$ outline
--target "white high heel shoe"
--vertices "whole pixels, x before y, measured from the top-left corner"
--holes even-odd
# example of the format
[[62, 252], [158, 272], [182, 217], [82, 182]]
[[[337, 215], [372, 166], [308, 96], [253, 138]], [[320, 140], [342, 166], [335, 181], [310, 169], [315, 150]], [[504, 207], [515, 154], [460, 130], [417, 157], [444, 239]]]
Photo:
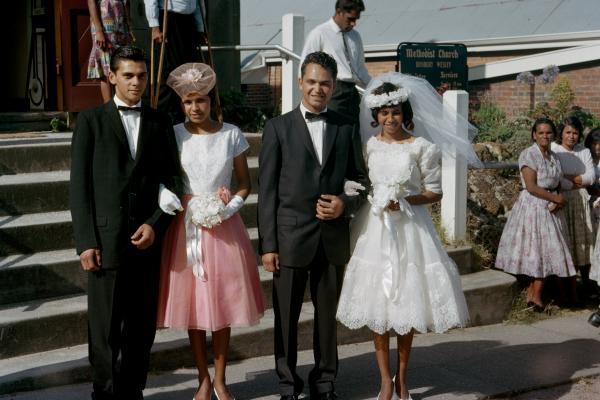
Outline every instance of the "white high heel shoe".
[[[395, 388], [395, 377], [394, 375], [393, 381], [394, 389], [394, 393], [391, 400], [402, 400], [397, 394]], [[413, 400], [409, 392], [409, 398], [404, 400]]]
[[[219, 396], [216, 390], [216, 387], [215, 389], [213, 385], [213, 392], [217, 400], [220, 400]], [[232, 400], [236, 400], [234, 396], [231, 396], [231, 398]]]

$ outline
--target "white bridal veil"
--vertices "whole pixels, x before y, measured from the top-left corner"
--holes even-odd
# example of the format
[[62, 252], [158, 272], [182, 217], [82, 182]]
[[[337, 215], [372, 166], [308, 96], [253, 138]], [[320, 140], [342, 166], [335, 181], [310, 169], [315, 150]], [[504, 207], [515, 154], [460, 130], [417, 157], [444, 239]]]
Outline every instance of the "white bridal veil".
[[[369, 82], [361, 102], [360, 117], [361, 136], [364, 144], [372, 136], [380, 131], [381, 127], [372, 128], [371, 124], [373, 118], [370, 110], [366, 104], [366, 99], [368, 94], [385, 82], [389, 82], [397, 86], [404, 88], [409, 91], [408, 97], [414, 114], [413, 118], [414, 128], [413, 135], [424, 138], [437, 145], [444, 153], [454, 156], [452, 149], [456, 149], [456, 153], [466, 158], [468, 163], [478, 167], [482, 166], [481, 162], [474, 151], [471, 142], [477, 132], [476, 128], [454, 110], [444, 106], [441, 95], [424, 79], [400, 73], [387, 73], [374, 78]], [[457, 126], [468, 130], [467, 134], [457, 134]]]

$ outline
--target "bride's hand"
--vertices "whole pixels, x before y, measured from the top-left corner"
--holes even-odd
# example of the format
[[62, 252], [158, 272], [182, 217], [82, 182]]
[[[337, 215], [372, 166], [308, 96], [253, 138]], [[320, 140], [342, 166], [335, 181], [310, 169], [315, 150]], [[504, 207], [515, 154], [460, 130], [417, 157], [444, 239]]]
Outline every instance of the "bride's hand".
[[399, 211], [400, 209], [399, 203], [395, 201], [390, 201], [387, 208], [392, 211]]

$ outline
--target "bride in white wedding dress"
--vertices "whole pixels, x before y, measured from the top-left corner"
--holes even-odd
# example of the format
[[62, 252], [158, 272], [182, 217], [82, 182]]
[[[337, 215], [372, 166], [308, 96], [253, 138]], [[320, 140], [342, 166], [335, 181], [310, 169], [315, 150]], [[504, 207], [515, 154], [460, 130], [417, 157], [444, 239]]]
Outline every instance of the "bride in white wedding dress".
[[[441, 199], [441, 147], [452, 145], [472, 163], [479, 163], [468, 140], [457, 139], [444, 124], [458, 117], [444, 112], [440, 97], [425, 80], [397, 73], [373, 79], [361, 104], [361, 127], [365, 143], [365, 156], [372, 185], [368, 203], [353, 220], [353, 236], [357, 241], [346, 271], [337, 313], [337, 319], [352, 330], [365, 326], [373, 331], [376, 356], [381, 376], [381, 389], [377, 399], [411, 399], [406, 383], [407, 366], [414, 332], [443, 332], [453, 327], [464, 327], [470, 319], [456, 266], [443, 247], [426, 206]], [[398, 367], [393, 381], [389, 363], [389, 339], [391, 329], [397, 333], [398, 351]], [[414, 125], [414, 131], [410, 132], [404, 127]], [[369, 123], [374, 129], [366, 129]]]

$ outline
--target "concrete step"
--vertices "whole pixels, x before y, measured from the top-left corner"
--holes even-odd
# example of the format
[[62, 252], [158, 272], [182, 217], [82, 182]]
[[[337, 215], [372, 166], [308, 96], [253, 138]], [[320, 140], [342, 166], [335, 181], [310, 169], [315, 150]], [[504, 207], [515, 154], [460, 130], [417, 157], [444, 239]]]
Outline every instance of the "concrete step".
[[39, 213], [16, 216], [0, 216], [0, 257], [17, 254], [30, 254], [52, 250], [74, 248], [74, 243], [71, 222], [70, 211], [57, 211], [55, 212]]
[[81, 269], [75, 249], [71, 248], [64, 250], [49, 251], [30, 254], [18, 254], [0, 258], [0, 306], [9, 304], [84, 293], [86, 286], [87, 276]]
[[58, 118], [66, 124], [68, 124], [69, 116], [67, 112], [61, 112], [58, 111], [54, 112], [10, 112], [0, 113], [0, 135], [9, 132], [26, 132], [47, 131], [51, 131], [50, 121], [55, 118]]
[[[69, 297], [46, 299], [6, 305], [0, 308], [0, 359], [7, 358], [81, 344], [87, 340], [87, 306], [85, 294]], [[514, 294], [516, 282], [513, 277], [498, 271], [487, 270], [462, 276], [463, 289], [468, 303], [473, 325], [480, 325], [500, 322], [509, 312]], [[268, 302], [268, 307], [271, 307], [272, 275], [259, 268], [262, 287]], [[310, 297], [306, 291], [306, 301]]]
[[0, 216], [47, 212], [64, 210], [68, 209], [69, 183], [69, 171], [52, 171], [48, 172], [24, 173], [13, 175], [0, 175]]
[[[65, 170], [70, 169], [70, 147], [72, 132], [60, 133], [52, 133], [44, 132], [38, 133], [11, 135], [0, 135], [0, 174], [11, 174]], [[250, 146], [248, 155], [250, 168], [258, 168], [258, 155], [260, 151], [261, 134], [249, 133], [245, 134]]]
[[61, 170], [69, 170], [70, 166], [70, 151], [71, 133], [43, 133], [39, 134], [32, 134], [25, 137], [13, 137], [7, 140], [3, 137], [7, 135], [0, 135], [0, 174], [11, 174], [54, 171]]
[[[74, 346], [0, 359], [0, 394], [68, 384], [90, 380], [90, 372], [87, 360], [87, 346], [83, 344]], [[517, 281], [512, 276], [496, 271], [488, 270], [463, 276], [462, 282], [472, 319], [472, 325], [488, 324], [501, 322], [510, 308]], [[258, 326], [233, 330], [230, 351], [230, 360], [236, 360], [272, 354], [273, 316], [270, 308]], [[152, 352], [151, 369], [155, 371], [163, 371], [193, 365], [186, 332], [159, 329]], [[313, 312], [312, 305], [308, 302], [304, 304], [300, 320], [298, 349], [308, 349], [312, 347], [312, 326]], [[373, 334], [365, 328], [352, 332], [339, 324], [338, 335], [339, 344], [353, 343], [371, 340]], [[72, 314], [84, 313], [84, 296], [71, 298]], [[44, 333], [49, 336], [55, 334], [41, 330], [40, 335]], [[2, 342], [0, 349], [6, 348], [6, 344]], [[82, 338], [81, 344], [85, 342], [86, 338]], [[45, 309], [53, 308], [48, 305]]]

